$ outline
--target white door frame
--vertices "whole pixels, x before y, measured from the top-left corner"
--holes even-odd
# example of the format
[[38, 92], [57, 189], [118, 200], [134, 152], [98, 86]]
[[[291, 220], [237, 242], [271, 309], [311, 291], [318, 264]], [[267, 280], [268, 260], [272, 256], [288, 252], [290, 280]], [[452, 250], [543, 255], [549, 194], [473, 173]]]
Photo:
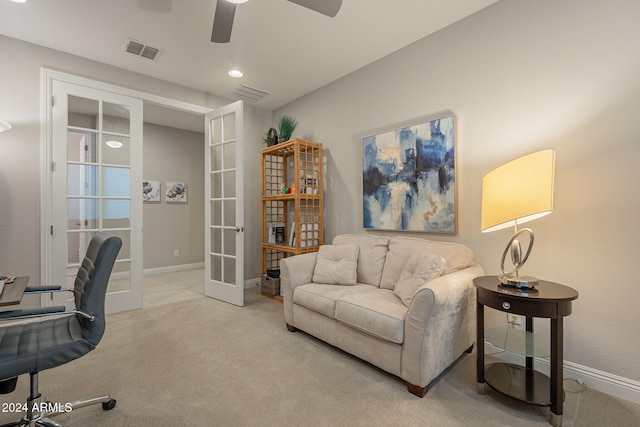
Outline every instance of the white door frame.
[[[50, 231], [53, 224], [52, 191], [52, 180], [49, 171], [52, 159], [53, 124], [50, 105], [53, 94], [53, 81], [55, 80], [140, 99], [145, 102], [196, 114], [205, 114], [213, 110], [212, 108], [196, 105], [119, 86], [42, 67], [41, 72], [41, 97], [40, 116], [41, 130], [40, 141], [41, 153], [40, 157], [41, 161], [41, 215], [40, 230], [41, 252], [40, 256], [41, 264], [40, 278], [42, 283], [49, 284], [53, 282], [53, 241]], [[41, 298], [41, 306], [51, 306], [51, 300], [48, 295], [44, 294]]]

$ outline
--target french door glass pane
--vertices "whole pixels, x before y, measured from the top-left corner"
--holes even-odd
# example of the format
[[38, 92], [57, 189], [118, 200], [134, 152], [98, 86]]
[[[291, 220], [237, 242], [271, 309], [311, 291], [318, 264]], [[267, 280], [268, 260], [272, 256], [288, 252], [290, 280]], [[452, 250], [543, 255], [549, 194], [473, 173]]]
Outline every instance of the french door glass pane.
[[218, 228], [212, 228], [211, 231], [211, 251], [214, 253], [218, 254], [222, 253], [222, 229]]
[[124, 134], [130, 134], [130, 110], [128, 106], [120, 105], [107, 102], [103, 102], [103, 130], [109, 132]]
[[211, 193], [212, 191], [211, 197], [214, 198], [221, 198], [222, 196], [222, 177], [221, 173], [213, 173], [210, 175], [211, 183]]
[[97, 176], [98, 166], [86, 165], [69, 164], [67, 168], [68, 196], [98, 196], [98, 191]]
[[236, 196], [235, 179], [235, 171], [227, 171], [223, 173], [224, 193], [224, 198], [232, 198]]
[[215, 145], [211, 147], [211, 171], [213, 172], [220, 171], [222, 168], [222, 145]]
[[130, 200], [119, 200], [105, 199], [103, 202], [102, 216], [103, 220], [103, 229], [118, 228], [129, 228], [131, 224], [130, 223], [131, 214], [130, 213]]
[[220, 144], [222, 141], [222, 119], [220, 118], [215, 118], [215, 119], [211, 121], [211, 145]]
[[91, 199], [71, 198], [68, 199], [67, 220], [69, 230], [92, 229], [98, 229], [98, 199]]
[[217, 200], [212, 202], [211, 223], [215, 226], [221, 226], [222, 224], [221, 219], [222, 221], [222, 201]]
[[235, 255], [236, 245], [235, 246], [236, 233], [235, 229], [224, 229], [224, 254], [229, 255]]
[[228, 257], [224, 257], [224, 282], [226, 283], [235, 284], [235, 259], [233, 258]]
[[224, 141], [228, 141], [236, 139], [235, 130], [236, 127], [235, 122], [236, 122], [235, 117], [235, 113], [231, 113], [223, 116], [224, 124]]
[[107, 288], [107, 292], [112, 292], [127, 291], [131, 289], [131, 282], [130, 275], [131, 263], [128, 261], [121, 261], [115, 263], [112, 272]]
[[68, 126], [97, 130], [98, 129], [99, 103], [97, 100], [83, 98], [69, 95], [68, 100]]
[[235, 142], [231, 142], [223, 145], [224, 153], [224, 169], [230, 169], [235, 168], [235, 152], [236, 146]]
[[83, 131], [69, 131], [67, 134], [67, 146], [68, 160], [73, 162], [92, 163], [97, 163], [97, 135], [95, 132]]
[[112, 167], [102, 167], [102, 195], [108, 197], [130, 197], [130, 171], [128, 168]]
[[235, 218], [236, 214], [235, 205], [235, 200], [224, 200], [224, 226], [235, 226]]
[[130, 162], [130, 138], [125, 136], [104, 134], [103, 139], [104, 141], [102, 153], [102, 163], [116, 165], [129, 166]]
[[217, 281], [221, 281], [222, 280], [222, 276], [221, 272], [222, 268], [222, 257], [218, 255], [212, 255], [211, 258], [211, 280]]

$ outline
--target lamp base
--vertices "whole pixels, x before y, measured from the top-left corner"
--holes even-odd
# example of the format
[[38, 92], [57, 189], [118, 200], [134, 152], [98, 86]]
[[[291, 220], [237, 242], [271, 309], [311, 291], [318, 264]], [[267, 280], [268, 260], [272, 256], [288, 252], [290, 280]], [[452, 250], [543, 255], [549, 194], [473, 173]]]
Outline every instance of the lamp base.
[[512, 287], [520, 289], [533, 289], [539, 284], [539, 280], [535, 277], [531, 276], [519, 276], [505, 275], [501, 275], [497, 278], [503, 286]]

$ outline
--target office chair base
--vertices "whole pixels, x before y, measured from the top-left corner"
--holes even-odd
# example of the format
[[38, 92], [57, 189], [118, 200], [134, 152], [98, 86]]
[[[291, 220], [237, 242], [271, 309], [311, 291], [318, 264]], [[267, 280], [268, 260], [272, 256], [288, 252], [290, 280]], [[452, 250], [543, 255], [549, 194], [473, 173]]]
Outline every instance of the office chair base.
[[80, 399], [70, 403], [63, 411], [56, 411], [43, 413], [39, 415], [33, 414], [30, 420], [26, 417], [18, 421], [0, 425], [0, 427], [62, 427], [62, 425], [50, 419], [50, 418], [65, 412], [70, 412], [76, 409], [100, 403], [104, 411], [113, 409], [116, 405], [116, 400], [111, 398], [110, 394], [103, 395], [84, 399]]
[[[111, 398], [110, 394], [101, 395], [90, 398], [80, 399], [58, 407], [59, 410], [43, 412], [34, 411], [33, 408], [43, 408], [36, 403], [41, 397], [38, 391], [38, 373], [30, 373], [30, 395], [27, 401], [27, 414], [21, 420], [0, 425], [0, 427], [63, 427], [59, 424], [49, 418], [60, 414], [70, 412], [76, 409], [100, 403], [103, 410], [110, 410], [114, 408], [116, 404], [116, 400]], [[46, 407], [51, 402], [44, 402]]]

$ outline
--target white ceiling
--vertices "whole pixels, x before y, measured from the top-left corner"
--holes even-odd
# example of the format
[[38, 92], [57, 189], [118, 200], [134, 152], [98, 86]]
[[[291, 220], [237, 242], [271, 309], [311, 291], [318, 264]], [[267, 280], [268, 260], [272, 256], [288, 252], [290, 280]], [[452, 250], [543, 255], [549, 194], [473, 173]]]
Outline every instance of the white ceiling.
[[[231, 42], [227, 44], [213, 44], [210, 40], [216, 0], [27, 0], [27, 4], [19, 4], [6, 0], [0, 0], [0, 34], [77, 55], [223, 97], [240, 84], [262, 90], [270, 94], [254, 104], [267, 109], [275, 109], [459, 20], [497, 1], [493, 0], [343, 0], [342, 8], [335, 18], [330, 18], [285, 0], [252, 0], [237, 7]], [[163, 50], [157, 60], [153, 61], [124, 52], [127, 37]], [[244, 77], [237, 79], [226, 75], [231, 68], [242, 69]], [[168, 5], [169, 12], [158, 11]], [[2, 67], [9, 64], [5, 57]]]

